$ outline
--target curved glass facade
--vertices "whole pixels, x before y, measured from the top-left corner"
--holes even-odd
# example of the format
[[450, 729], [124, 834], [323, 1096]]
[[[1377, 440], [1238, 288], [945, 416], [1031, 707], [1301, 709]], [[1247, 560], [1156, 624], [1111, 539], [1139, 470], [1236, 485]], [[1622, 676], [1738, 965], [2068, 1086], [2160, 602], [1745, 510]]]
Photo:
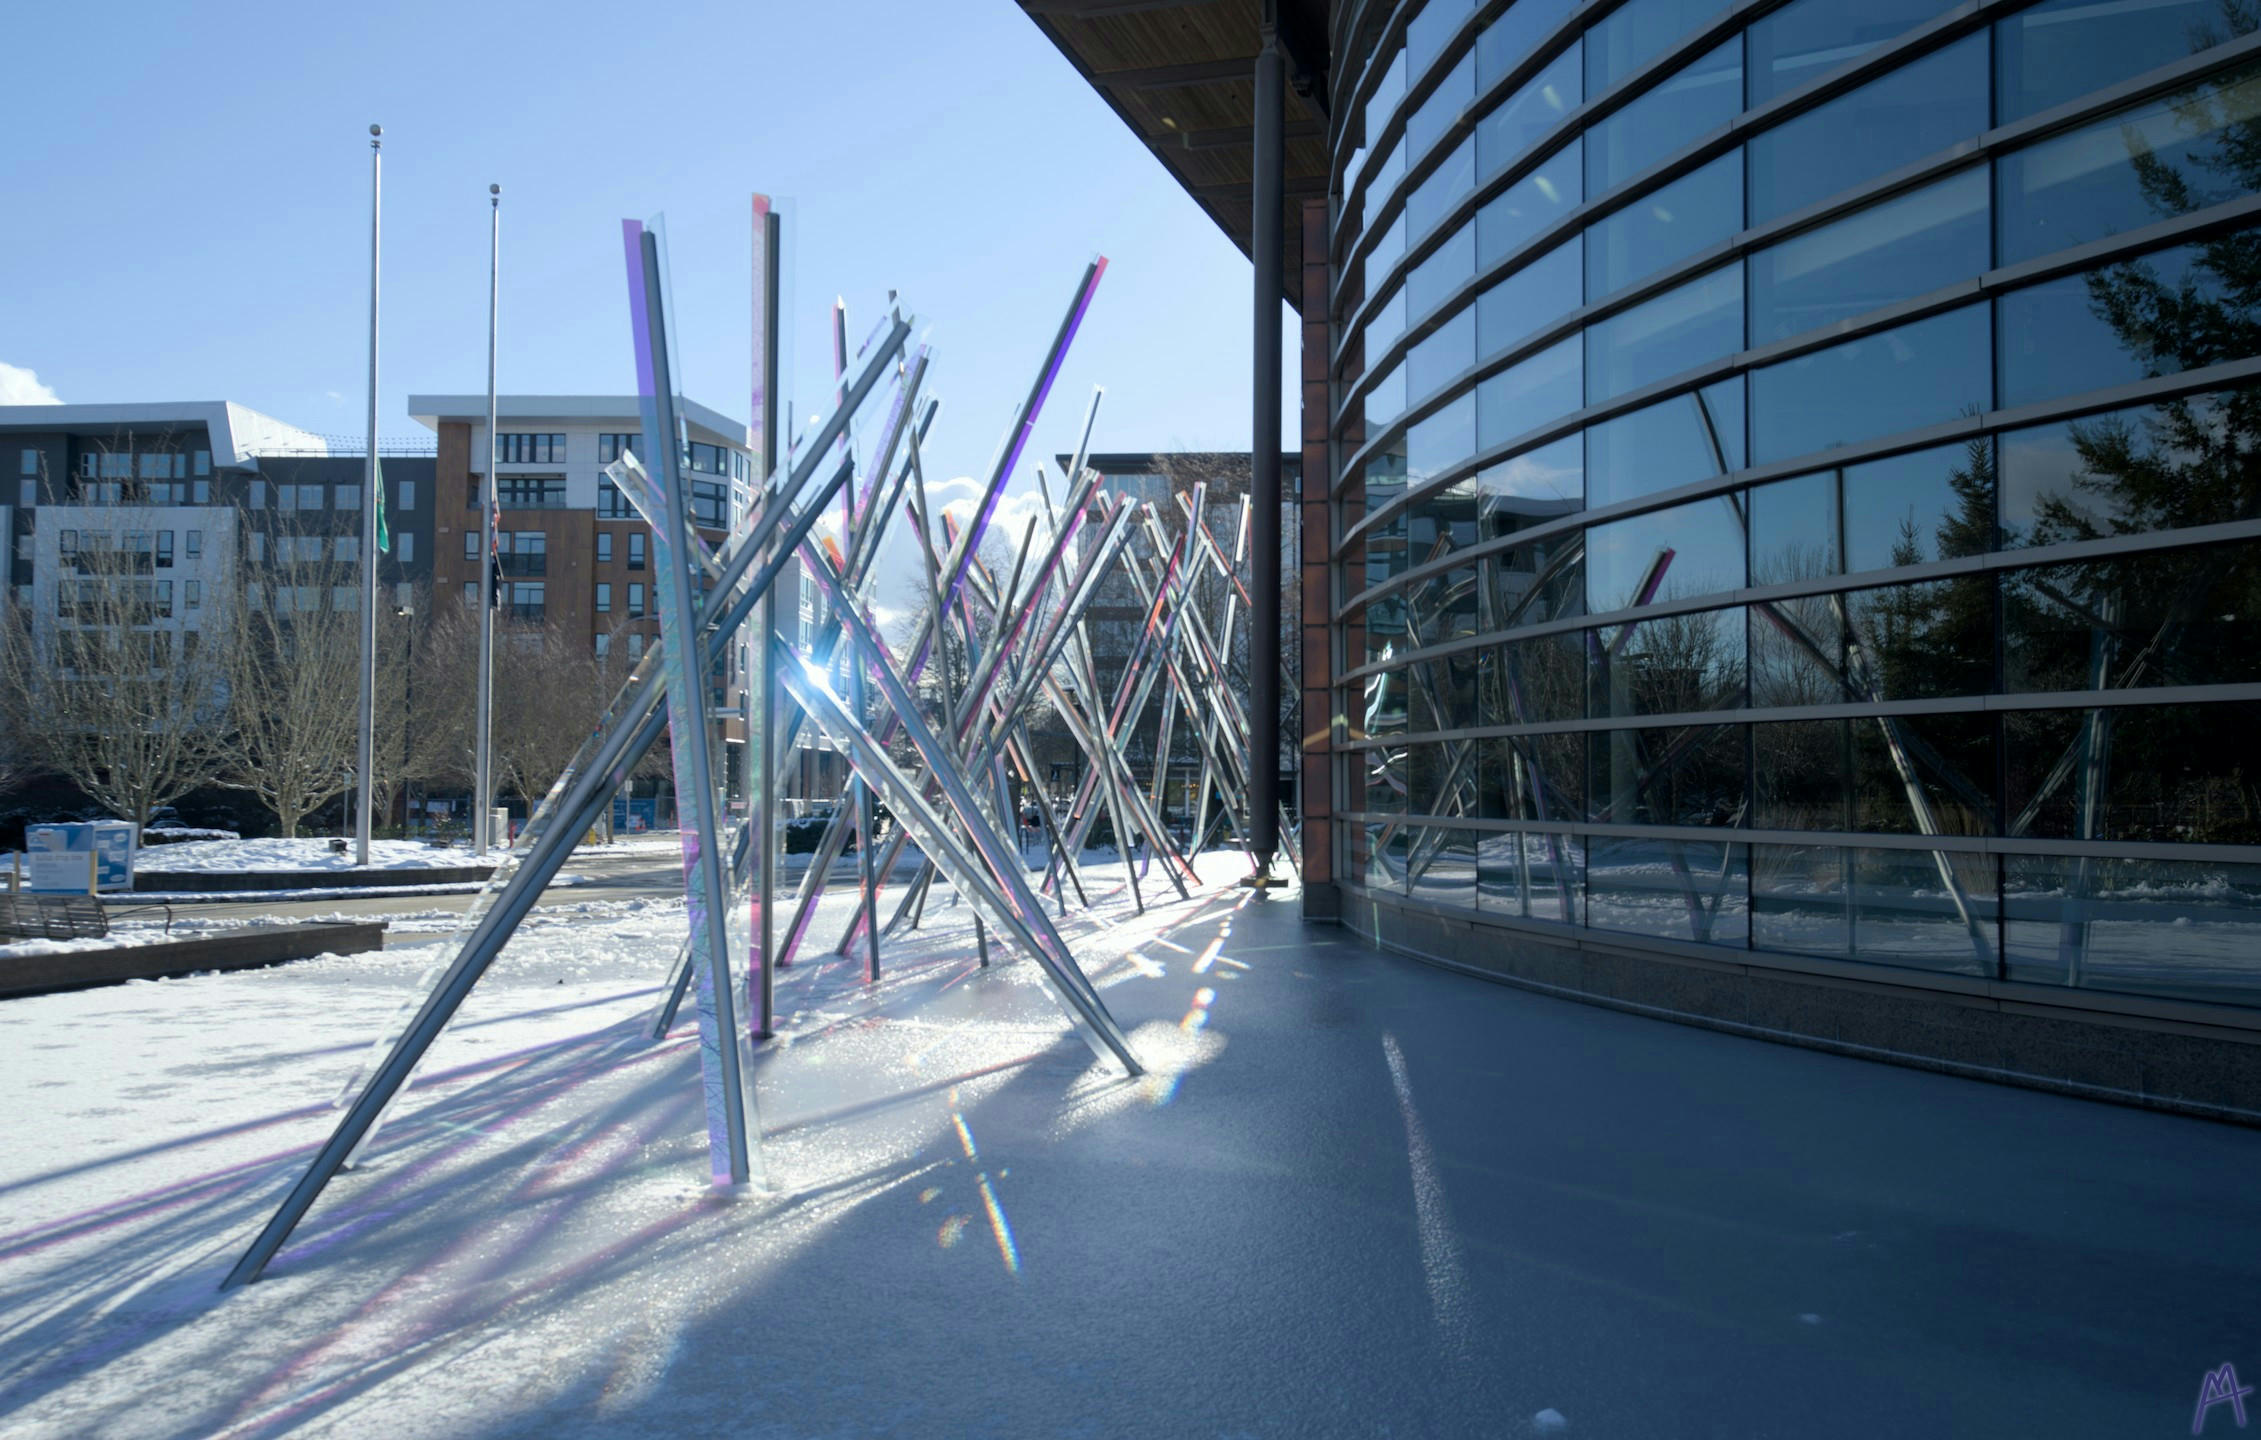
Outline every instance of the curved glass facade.
[[1935, 0], [1795, 0], [1785, 3], [1404, 0], [1337, 62], [1330, 443], [1335, 459], [1337, 872], [1352, 889], [1522, 930], [1565, 928], [2044, 984], [2261, 1006], [2261, 80], [2253, 11], [2214, 0], [1954, 6]]

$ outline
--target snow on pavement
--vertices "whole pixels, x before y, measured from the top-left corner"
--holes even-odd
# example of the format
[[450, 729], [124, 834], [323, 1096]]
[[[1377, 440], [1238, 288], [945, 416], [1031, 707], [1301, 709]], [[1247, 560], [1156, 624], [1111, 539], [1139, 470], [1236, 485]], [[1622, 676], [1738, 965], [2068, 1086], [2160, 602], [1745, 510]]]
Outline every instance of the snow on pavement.
[[[883, 948], [883, 980], [863, 985], [859, 965], [812, 953], [779, 979], [778, 1036], [756, 1063], [769, 1190], [730, 1200], [709, 1187], [695, 1027], [688, 1015], [655, 1044], [648, 1025], [683, 933], [679, 900], [600, 901], [537, 909], [421, 1066], [360, 1170], [334, 1182], [260, 1284], [222, 1297], [216, 1284], [338, 1117], [331, 1107], [433, 959], [429, 946], [0, 1003], [0, 1091], [11, 1111], [0, 1153], [0, 1431], [29, 1437], [442, 1436], [572, 1421], [595, 1430], [664, 1410], [675, 1337], [771, 1280], [849, 1213], [885, 1197], [996, 1273], [1018, 1272], [1009, 1175], [979, 1168], [980, 1103], [1019, 1081], [1055, 1095], [1061, 1135], [1133, 1107], [1166, 1104], [1182, 1073], [1215, 1057], [1225, 1040], [1197, 1023], [1140, 1025], [1132, 1039], [1151, 1073], [1129, 1082], [1077, 1040], [1033, 963], [991, 938], [996, 967], [977, 967], [970, 907], [939, 885], [917, 936]], [[1127, 985], [1213, 986], [1230, 978], [1209, 939], [1241, 903], [1233, 856], [1208, 856], [1215, 886], [1133, 917], [1118, 866], [1087, 873], [1100, 906], [1060, 922], [1088, 975], [1111, 997]], [[833, 942], [855, 898], [843, 889], [820, 905], [810, 951]], [[397, 928], [443, 930], [456, 918], [439, 910], [403, 918]]]

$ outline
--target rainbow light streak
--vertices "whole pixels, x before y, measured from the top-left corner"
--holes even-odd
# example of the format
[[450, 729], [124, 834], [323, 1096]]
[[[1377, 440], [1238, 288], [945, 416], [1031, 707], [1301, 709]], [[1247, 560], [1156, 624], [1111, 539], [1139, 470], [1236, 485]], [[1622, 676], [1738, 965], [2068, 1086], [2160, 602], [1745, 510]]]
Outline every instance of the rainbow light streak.
[[1017, 1277], [1021, 1268], [1017, 1250], [1007, 1218], [987, 1175], [982, 1173], [977, 1179], [994, 1236], [1002, 1259], [1009, 1273]]

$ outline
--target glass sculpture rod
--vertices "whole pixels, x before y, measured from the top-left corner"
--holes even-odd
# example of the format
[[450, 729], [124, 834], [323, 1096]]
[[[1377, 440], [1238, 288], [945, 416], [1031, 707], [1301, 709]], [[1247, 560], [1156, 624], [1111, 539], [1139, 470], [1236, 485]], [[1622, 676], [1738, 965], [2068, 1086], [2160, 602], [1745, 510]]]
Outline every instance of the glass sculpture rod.
[[[598, 814], [665, 730], [654, 672], [640, 670], [613, 704], [614, 721], [597, 736], [574, 771], [553, 825], [536, 838], [410, 1022], [292, 1189], [222, 1283], [228, 1289], [256, 1280], [403, 1085]], [[708, 596], [702, 619], [724, 634], [735, 633], [766, 594], [827, 501], [849, 477], [843, 468], [799, 511], [773, 553], [745, 546], [725, 567], [726, 582]], [[893, 363], [912, 326], [901, 320], [861, 374], [848, 402], [825, 420], [777, 493], [782, 497], [797, 495], [816, 471], [822, 455]], [[740, 590], [732, 588], [759, 557], [761, 566]]]
[[707, 694], [709, 667], [695, 575], [697, 549], [684, 469], [686, 429], [677, 406], [675, 360], [659, 235], [635, 220], [622, 221], [643, 433], [663, 514], [650, 526], [681, 845], [687, 925], [703, 951], [696, 999], [711, 1172], [717, 1186], [750, 1185], [759, 1162], [759, 1122], [737, 1017], [720, 847], [722, 834], [714, 784], [712, 731]]

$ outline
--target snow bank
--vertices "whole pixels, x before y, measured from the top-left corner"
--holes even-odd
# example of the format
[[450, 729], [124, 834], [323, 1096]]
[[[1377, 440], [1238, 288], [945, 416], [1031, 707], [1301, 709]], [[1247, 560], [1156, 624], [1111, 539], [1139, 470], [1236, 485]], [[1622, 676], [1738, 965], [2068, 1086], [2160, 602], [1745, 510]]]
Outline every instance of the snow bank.
[[[332, 851], [329, 837], [179, 842], [142, 850], [136, 856], [136, 872], [348, 871], [356, 869], [352, 843], [343, 854]], [[369, 870], [407, 870], [462, 867], [478, 863], [467, 848], [437, 849], [422, 841], [373, 840]]]

